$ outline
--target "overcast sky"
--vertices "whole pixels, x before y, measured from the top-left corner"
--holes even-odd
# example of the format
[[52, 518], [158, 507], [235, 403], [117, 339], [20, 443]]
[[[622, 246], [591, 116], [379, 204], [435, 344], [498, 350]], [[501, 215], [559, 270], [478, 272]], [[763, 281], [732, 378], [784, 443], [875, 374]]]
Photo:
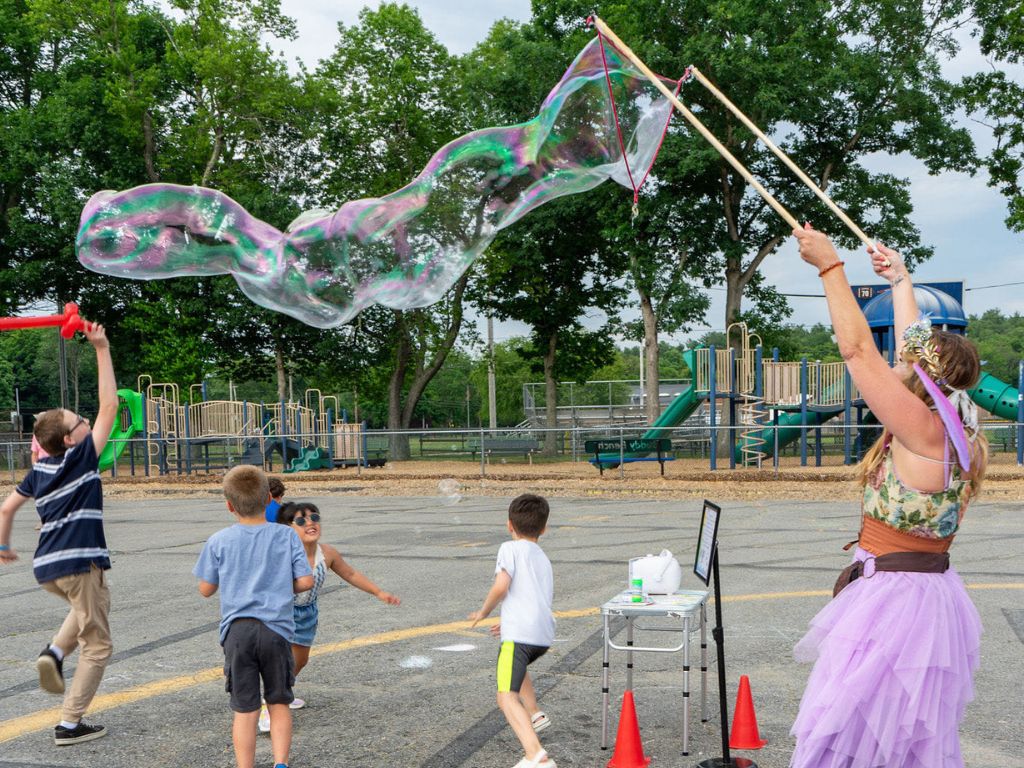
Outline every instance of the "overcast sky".
[[[916, 270], [915, 281], [965, 281], [965, 311], [977, 315], [996, 306], [1006, 313], [1024, 313], [1024, 285], [986, 288], [1024, 280], [1024, 235], [1009, 232], [1004, 224], [1006, 201], [997, 191], [988, 187], [983, 171], [974, 177], [956, 172], [931, 177], [921, 163], [906, 157], [873, 157], [872, 166], [910, 179], [914, 211], [913, 218], [925, 242], [935, 247], [936, 255]], [[465, 53], [484, 38], [495, 20], [505, 17], [523, 21], [530, 19], [530, 0], [409, 0], [408, 4], [418, 9], [426, 27], [454, 53]], [[297, 21], [298, 40], [275, 43], [289, 59], [301, 58], [311, 70], [319, 59], [329, 56], [337, 39], [336, 23], [357, 24], [360, 8], [378, 6], [378, 2], [363, 0], [282, 0], [283, 11]], [[765, 261], [761, 270], [767, 279], [785, 293], [821, 294], [821, 286], [815, 272], [800, 260], [792, 240]], [[806, 324], [828, 321], [824, 298], [791, 298], [792, 322]], [[962, 54], [945, 68], [952, 79], [987, 66], [968, 40]], [[843, 255], [851, 284], [876, 282], [864, 251]], [[724, 290], [711, 290], [713, 304], [708, 316], [708, 327], [723, 328]], [[499, 340], [525, 330], [505, 323], [496, 331]], [[974, 136], [984, 150], [992, 142], [986, 130], [976, 127]], [[1018, 67], [1013, 76], [1024, 77]]]

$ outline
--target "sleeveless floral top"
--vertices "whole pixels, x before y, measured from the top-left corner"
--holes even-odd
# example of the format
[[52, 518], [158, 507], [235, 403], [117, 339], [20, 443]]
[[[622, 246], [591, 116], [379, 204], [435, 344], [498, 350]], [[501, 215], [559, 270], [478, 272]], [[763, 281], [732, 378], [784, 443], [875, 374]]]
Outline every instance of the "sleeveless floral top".
[[318, 544], [315, 559], [315, 565], [313, 569], [314, 584], [311, 589], [295, 594], [294, 599], [294, 605], [299, 606], [303, 606], [315, 604], [317, 600], [319, 592], [326, 580], [326, 562], [321, 548]]
[[954, 536], [967, 507], [971, 486], [970, 481], [962, 478], [959, 465], [954, 461], [945, 490], [930, 493], [916, 490], [903, 485], [895, 471], [891, 450], [887, 448], [884, 457], [875, 474], [865, 486], [863, 500], [863, 512], [865, 516], [881, 521], [902, 533], [932, 539], [942, 539]]

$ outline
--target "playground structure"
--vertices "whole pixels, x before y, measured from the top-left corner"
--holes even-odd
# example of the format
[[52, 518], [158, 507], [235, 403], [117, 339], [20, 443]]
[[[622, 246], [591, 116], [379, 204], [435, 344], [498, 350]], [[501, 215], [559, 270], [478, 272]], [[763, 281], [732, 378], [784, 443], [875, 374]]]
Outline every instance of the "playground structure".
[[[726, 409], [727, 423], [739, 427], [728, 431], [730, 466], [758, 466], [782, 447], [800, 438], [806, 443], [808, 430], [843, 412], [848, 416], [857, 408], [859, 426], [863, 404], [842, 362], [825, 362], [802, 360], [798, 362], [778, 361], [778, 350], [774, 350], [771, 359], [765, 361], [759, 336], [749, 333], [745, 323], [734, 323], [726, 330], [727, 343], [737, 334], [737, 345], [718, 350], [713, 346], [687, 350], [682, 354], [693, 375], [690, 387], [681, 392], [642, 436], [645, 441], [667, 438], [705, 402], [717, 405], [722, 400]], [[600, 468], [615, 467], [621, 462], [648, 460], [648, 454], [640, 452], [621, 452], [617, 454], [603, 454], [591, 461]], [[710, 468], [717, 469], [718, 442], [710, 440]], [[718, 407], [709, 407], [709, 429], [714, 433], [718, 416]], [[854, 448], [853, 444], [844, 446], [845, 460], [849, 464]], [[807, 460], [804, 445], [801, 460]]]
[[[585, 442], [599, 446], [589, 460], [602, 470], [637, 461], [672, 461], [675, 453], [692, 445], [691, 434], [708, 450], [711, 469], [717, 469], [723, 449], [731, 466], [761, 466], [766, 459], [778, 460], [781, 449], [799, 441], [800, 464], [807, 465], [809, 443], [814, 440], [815, 462], [821, 464], [822, 424], [841, 416], [843, 463], [857, 462], [878, 428], [841, 362], [781, 361], [777, 349], [766, 355], [759, 338], [739, 322], [726, 329], [726, 348], [704, 347], [684, 351], [684, 361], [692, 375], [690, 379], [665, 382], [659, 393], [664, 409], [654, 424], [644, 424], [642, 397], [630, 382], [591, 382], [569, 392], [570, 406], [558, 406], [560, 421], [570, 420], [573, 457], [579, 456], [580, 437], [592, 438], [599, 429], [605, 436]], [[378, 446], [388, 434], [336, 418], [338, 400], [315, 389], [305, 391], [302, 402], [263, 403], [206, 399], [205, 385], [192, 385], [184, 396], [178, 386], [141, 376], [135, 389], [118, 389], [119, 409], [107, 446], [100, 457], [100, 471], [160, 474], [219, 471], [239, 463], [259, 465], [273, 471], [277, 458], [283, 471], [383, 465], [386, 451]], [[464, 453], [484, 465], [494, 453], [521, 453], [530, 461], [539, 448], [537, 416], [541, 411], [526, 384], [523, 399], [528, 420], [513, 429], [498, 432], [443, 430], [422, 434], [419, 442], [440, 442], [449, 457]], [[1016, 387], [985, 372], [969, 394], [980, 407], [1014, 427], [1018, 464], [1024, 464], [1024, 361]], [[893, 359], [890, 294], [873, 286], [854, 286], [880, 349]], [[938, 326], [955, 331], [966, 329], [966, 319], [958, 302], [943, 291], [927, 285], [914, 287], [920, 304]], [[78, 318], [71, 304], [63, 315], [45, 319], [48, 325], [71, 326]], [[595, 404], [595, 391], [608, 391], [608, 404]], [[558, 429], [569, 434], [568, 424], [559, 423]]]
[[[692, 385], [678, 395], [640, 439], [649, 440], [672, 437], [672, 431], [686, 421], [705, 400], [711, 405], [723, 400], [728, 424], [737, 428], [727, 430], [729, 466], [760, 466], [764, 460], [777, 455], [780, 448], [799, 440], [801, 464], [806, 464], [809, 434], [840, 414], [845, 425], [856, 424], [856, 430], [843, 429], [844, 464], [856, 463], [865, 449], [863, 427], [875, 423], [842, 362], [780, 361], [777, 348], [766, 361], [759, 336], [750, 333], [744, 323], [734, 323], [726, 330], [726, 349], [700, 348], [684, 352], [684, 359], [693, 374]], [[1018, 423], [1018, 463], [1022, 463], [1022, 436], [1024, 417], [1024, 362], [1017, 386], [1010, 385], [985, 371], [968, 394], [976, 404], [996, 417]], [[918, 305], [941, 329], [963, 333], [968, 322], [958, 299], [946, 292], [962, 290], [962, 282], [914, 286]], [[874, 286], [852, 286], [861, 304], [879, 350], [893, 363], [895, 347], [890, 291]], [[620, 452], [599, 455], [590, 461], [602, 469], [633, 461], [650, 461], [649, 452]], [[717, 469], [718, 445], [712, 438], [709, 445], [711, 470]], [[718, 408], [709, 407], [709, 428], [714, 435]], [[820, 440], [815, 458], [820, 464]]]
[[[118, 462], [127, 449], [131, 474], [136, 474], [136, 463], [141, 463], [145, 475], [220, 470], [237, 463], [253, 464], [273, 469], [275, 453], [279, 456], [284, 472], [345, 466], [372, 466], [381, 460], [366, 458], [366, 434], [361, 425], [334, 420], [339, 405], [336, 398], [314, 389], [305, 391], [303, 403], [284, 401], [270, 404], [228, 400], [206, 400], [203, 385], [193, 385], [183, 400], [178, 384], [153, 382], [149, 376], [139, 376], [136, 390], [118, 389], [119, 412], [107, 446], [100, 458], [100, 471], [111, 469], [116, 474]], [[137, 456], [138, 446], [142, 446], [142, 456]]]

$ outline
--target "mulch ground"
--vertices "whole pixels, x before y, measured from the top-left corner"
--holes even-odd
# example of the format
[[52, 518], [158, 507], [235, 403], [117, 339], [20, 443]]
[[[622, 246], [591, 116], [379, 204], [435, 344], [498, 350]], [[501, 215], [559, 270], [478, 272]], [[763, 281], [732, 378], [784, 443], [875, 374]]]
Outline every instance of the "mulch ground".
[[[660, 476], [657, 462], [627, 465], [620, 475], [619, 469], [606, 470], [603, 476], [588, 463], [489, 463], [482, 477], [479, 463], [460, 461], [422, 461], [390, 462], [381, 468], [321, 470], [278, 475], [286, 485], [288, 497], [321, 496], [339, 493], [366, 496], [430, 496], [450, 501], [453, 494], [506, 497], [529, 491], [557, 497], [590, 497], [671, 499], [712, 498], [722, 500], [790, 499], [851, 501], [859, 498], [861, 491], [854, 479], [854, 468], [844, 466], [800, 467], [795, 460], [785, 460], [779, 468], [709, 470], [707, 460], [683, 459], [666, 464], [665, 477]], [[142, 499], [149, 497], [198, 497], [220, 494], [221, 472], [208, 475], [104, 478], [104, 493], [107, 498]], [[1024, 468], [1018, 467], [1012, 455], [1000, 454], [993, 457], [980, 500], [1024, 500]], [[14, 483], [0, 484], [0, 492], [10, 492]]]

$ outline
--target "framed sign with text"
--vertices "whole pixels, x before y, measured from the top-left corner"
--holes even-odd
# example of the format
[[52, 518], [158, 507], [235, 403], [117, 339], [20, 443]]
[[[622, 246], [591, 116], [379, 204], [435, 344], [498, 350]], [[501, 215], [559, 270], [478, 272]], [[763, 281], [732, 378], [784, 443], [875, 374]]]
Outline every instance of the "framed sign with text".
[[721, 509], [715, 504], [705, 499], [702, 515], [693, 570], [697, 577], [701, 579], [705, 585], [709, 584], [712, 568], [712, 561], [717, 541], [717, 534]]

